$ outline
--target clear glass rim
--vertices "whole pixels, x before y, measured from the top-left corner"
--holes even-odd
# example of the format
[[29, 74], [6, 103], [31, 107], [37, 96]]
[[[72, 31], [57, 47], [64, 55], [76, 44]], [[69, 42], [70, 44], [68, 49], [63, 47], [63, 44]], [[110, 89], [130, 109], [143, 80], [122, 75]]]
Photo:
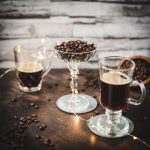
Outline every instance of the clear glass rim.
[[[118, 56], [106, 56], [108, 57], [103, 57], [98, 59], [99, 67], [101, 64], [102, 68], [103, 68], [107, 70], [116, 70], [125, 71], [130, 70], [134, 70], [135, 66], [135, 65], [134, 61], [126, 57]], [[112, 58], [113, 60], [115, 58], [119, 60], [123, 59], [121, 60], [127, 60], [131, 62], [132, 64], [132, 66], [126, 69], [122, 69], [116, 68], [118, 69], [113, 69], [109, 67], [104, 66], [101, 62], [102, 61], [107, 60]]]
[[14, 52], [18, 53], [22, 52], [20, 53], [29, 53], [36, 52], [40, 51], [41, 47], [34, 48], [25, 46], [20, 44], [19, 43], [16, 47], [15, 45]]
[[[38, 52], [43, 50], [42, 47], [43, 46], [40, 46], [36, 48], [32, 47], [34, 48], [26, 46], [19, 44], [16, 46], [15, 45], [14, 52], [17, 53], [38, 53]], [[53, 51], [49, 49], [45, 46], [44, 46], [46, 50], [46, 52], [51, 52]]]

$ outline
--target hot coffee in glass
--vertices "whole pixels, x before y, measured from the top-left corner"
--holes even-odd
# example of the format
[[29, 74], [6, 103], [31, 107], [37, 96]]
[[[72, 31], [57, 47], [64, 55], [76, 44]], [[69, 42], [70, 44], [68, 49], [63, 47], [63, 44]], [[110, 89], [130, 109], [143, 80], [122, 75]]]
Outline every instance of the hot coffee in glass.
[[101, 102], [102, 106], [112, 110], [118, 110], [125, 109], [127, 106], [127, 100], [129, 97], [129, 88], [131, 80], [131, 79], [124, 74], [120, 72], [110, 71], [111, 72], [104, 73], [101, 77], [100, 79], [101, 83]]
[[[101, 84], [100, 93], [100, 101], [101, 105], [105, 108], [105, 114], [103, 114], [91, 118], [88, 124], [89, 127], [92, 132], [103, 137], [114, 138], [122, 137], [132, 132], [134, 128], [132, 121], [122, 115], [122, 110], [127, 108], [128, 103], [136, 105], [138, 105], [142, 103], [144, 99], [146, 92], [145, 87], [143, 83], [138, 81], [132, 80], [132, 77], [135, 66], [135, 63], [131, 60], [127, 58], [118, 56], [110, 56], [103, 58], [99, 59], [99, 71]], [[130, 94], [129, 91], [130, 86], [134, 86], [136, 85], [140, 86], [141, 92], [141, 98], [137, 99], [130, 98]], [[124, 63], [128, 64], [126, 68], [122, 67]]]
[[35, 87], [37, 87], [40, 83], [42, 79], [43, 71], [43, 70], [41, 66], [37, 64], [34, 64], [33, 62], [30, 62], [23, 64], [17, 67], [16, 70], [17, 78], [21, 85], [21, 86], [30, 88]]
[[20, 89], [25, 92], [33, 92], [41, 90], [42, 86], [42, 80], [45, 75], [50, 71], [51, 67], [52, 58], [54, 53], [52, 50], [47, 48], [44, 43], [38, 43], [42, 45], [35, 45], [35, 46], [30, 43], [26, 44], [20, 44], [15, 47], [14, 52], [16, 68], [16, 74], [18, 81]]

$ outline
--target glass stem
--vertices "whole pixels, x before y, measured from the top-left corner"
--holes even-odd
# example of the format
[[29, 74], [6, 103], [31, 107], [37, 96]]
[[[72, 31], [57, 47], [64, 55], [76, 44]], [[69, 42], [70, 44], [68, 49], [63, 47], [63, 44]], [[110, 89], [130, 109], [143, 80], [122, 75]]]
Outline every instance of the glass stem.
[[79, 102], [78, 98], [77, 97], [78, 91], [77, 86], [78, 88], [78, 75], [79, 71], [77, 67], [73, 67], [75, 68], [71, 68], [70, 71], [71, 77], [71, 81], [70, 85], [72, 93], [72, 102]]
[[115, 130], [118, 130], [116, 126], [118, 122], [119, 124], [120, 122], [120, 118], [122, 115], [122, 110], [116, 111], [112, 111], [108, 109], [106, 109], [105, 113], [107, 117], [108, 126], [110, 130], [109, 131], [108, 130], [109, 134], [113, 134], [117, 131]]

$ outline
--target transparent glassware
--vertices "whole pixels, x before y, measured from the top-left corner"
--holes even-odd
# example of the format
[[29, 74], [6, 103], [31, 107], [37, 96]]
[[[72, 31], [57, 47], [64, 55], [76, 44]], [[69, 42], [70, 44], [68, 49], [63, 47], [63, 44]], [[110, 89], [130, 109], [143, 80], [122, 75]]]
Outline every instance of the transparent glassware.
[[[135, 66], [135, 63], [131, 60], [127, 58], [118, 56], [109, 56], [111, 57], [107, 57], [99, 59], [99, 71], [101, 84], [100, 95], [100, 103], [105, 110], [105, 114], [102, 114], [94, 117], [89, 120], [88, 125], [89, 129], [94, 133], [100, 136], [110, 138], [117, 138], [125, 136], [129, 134], [133, 131], [134, 127], [134, 125], [131, 120], [123, 116], [122, 115], [122, 110], [127, 108], [128, 104], [139, 105], [142, 103], [145, 97], [146, 93], [145, 87], [143, 83], [144, 82], [132, 80], [132, 77]], [[130, 86], [139, 86], [141, 90], [141, 95], [139, 99], [136, 99], [130, 98], [130, 92], [129, 94]]]
[[25, 92], [35, 92], [41, 90], [43, 77], [47, 75], [51, 68], [52, 60], [54, 53], [53, 49], [52, 51], [52, 46], [50, 47], [46, 46], [46, 40], [44, 39], [43, 39], [35, 44], [32, 43], [32, 40], [26, 43], [21, 43], [16, 46], [14, 50], [14, 54], [16, 67], [16, 75], [17, 77], [20, 90], [24, 91]]
[[[87, 52], [82, 52], [78, 53], [74, 52], [66, 52], [58, 50], [55, 49], [55, 52], [58, 58], [62, 60], [66, 63], [68, 68], [70, 72], [71, 77], [71, 81], [70, 85], [72, 93], [70, 94], [65, 95], [59, 98], [56, 103], [58, 108], [65, 112], [70, 113], [85, 113], [91, 111], [96, 108], [97, 104], [97, 101], [92, 97], [88, 95], [84, 94], [79, 94], [78, 91], [78, 78], [79, 70], [78, 66], [82, 63], [89, 60], [95, 54], [96, 50], [94, 50]], [[63, 42], [60, 42], [55, 45], [58, 45]]]

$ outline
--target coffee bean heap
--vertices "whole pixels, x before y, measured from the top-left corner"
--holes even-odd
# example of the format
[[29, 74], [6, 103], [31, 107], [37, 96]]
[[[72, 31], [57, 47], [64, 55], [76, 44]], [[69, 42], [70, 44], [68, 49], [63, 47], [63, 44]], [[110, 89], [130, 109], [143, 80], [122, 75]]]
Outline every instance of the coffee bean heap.
[[12, 103], [16, 103], [17, 101], [17, 99], [16, 98], [12, 98], [11, 101]]
[[79, 40], [75, 40], [77, 41], [71, 41], [63, 42], [59, 45], [56, 45], [55, 48], [57, 51], [57, 56], [62, 59], [66, 61], [75, 61], [79, 62], [86, 61], [94, 55], [95, 51], [93, 51], [97, 48], [93, 45], [95, 44], [88, 44], [87, 42]]
[[150, 65], [147, 61], [140, 59], [142, 60], [134, 60], [134, 61], [136, 65], [135, 70], [133, 74], [133, 79], [138, 80], [142, 80], [143, 81], [147, 79], [149, 76], [150, 78]]
[[[143, 81], [149, 78], [150, 76], [150, 62], [149, 64], [146, 60], [142, 59], [133, 59], [133, 60], [135, 63], [136, 64], [135, 69], [133, 75], [133, 79], [136, 80], [142, 80]], [[129, 61], [126, 61], [120, 66], [124, 69], [129, 68], [131, 64], [130, 65]]]

